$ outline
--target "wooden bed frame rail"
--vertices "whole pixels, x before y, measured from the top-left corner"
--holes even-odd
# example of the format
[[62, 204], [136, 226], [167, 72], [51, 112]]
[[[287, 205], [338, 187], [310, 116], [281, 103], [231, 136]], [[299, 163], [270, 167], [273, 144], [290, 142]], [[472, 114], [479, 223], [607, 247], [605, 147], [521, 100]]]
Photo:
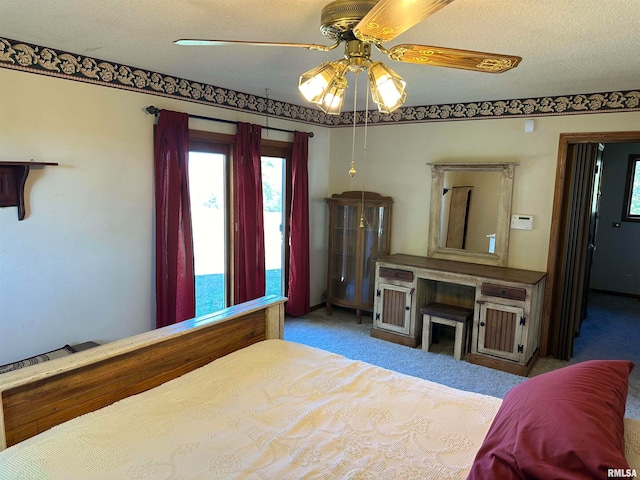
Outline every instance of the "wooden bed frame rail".
[[111, 404], [126, 397], [137, 394], [171, 380], [227, 354], [266, 339], [283, 339], [285, 297], [270, 295], [203, 316], [106, 344], [65, 357], [3, 374], [0, 378], [0, 450], [9, 447], [61, 423]]

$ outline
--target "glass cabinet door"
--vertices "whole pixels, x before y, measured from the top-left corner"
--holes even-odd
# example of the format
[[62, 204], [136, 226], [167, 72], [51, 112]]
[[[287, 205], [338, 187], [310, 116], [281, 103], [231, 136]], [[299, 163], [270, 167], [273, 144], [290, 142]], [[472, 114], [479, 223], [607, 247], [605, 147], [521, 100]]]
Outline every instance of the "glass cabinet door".
[[333, 204], [333, 214], [334, 224], [331, 232], [332, 240], [332, 256], [330, 278], [331, 296], [350, 302], [356, 302], [356, 294], [358, 238], [358, 230], [359, 218], [357, 205], [349, 205]]
[[326, 199], [328, 207], [328, 247], [327, 284], [324, 296], [326, 308], [329, 315], [333, 305], [355, 309], [360, 324], [362, 311], [373, 311], [375, 284], [375, 264], [377, 259], [389, 254], [392, 198], [382, 196], [374, 192], [348, 191], [341, 194], [335, 194]]
[[364, 247], [363, 251], [361, 303], [373, 305], [373, 297], [375, 285], [375, 263], [377, 259], [388, 254], [390, 246], [389, 243], [389, 208], [378, 204], [372, 206], [364, 204], [364, 219], [365, 219], [363, 231], [364, 237]]

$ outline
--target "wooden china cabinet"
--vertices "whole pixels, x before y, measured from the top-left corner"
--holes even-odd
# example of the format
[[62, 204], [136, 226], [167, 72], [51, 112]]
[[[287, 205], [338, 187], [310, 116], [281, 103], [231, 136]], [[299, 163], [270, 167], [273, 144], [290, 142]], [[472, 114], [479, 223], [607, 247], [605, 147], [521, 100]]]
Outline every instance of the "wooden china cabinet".
[[393, 199], [373, 192], [348, 191], [341, 194], [335, 194], [326, 200], [329, 212], [328, 263], [327, 274], [327, 287], [324, 295], [328, 314], [331, 314], [332, 305], [355, 309], [360, 324], [362, 311], [373, 311], [376, 260], [390, 253], [391, 213]]

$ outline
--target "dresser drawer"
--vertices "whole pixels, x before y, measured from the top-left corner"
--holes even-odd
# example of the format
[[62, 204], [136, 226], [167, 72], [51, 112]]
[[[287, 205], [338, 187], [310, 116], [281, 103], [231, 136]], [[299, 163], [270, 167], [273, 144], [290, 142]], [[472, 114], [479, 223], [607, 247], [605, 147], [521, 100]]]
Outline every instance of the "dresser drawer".
[[526, 298], [526, 289], [523, 288], [511, 287], [486, 283], [481, 284], [481, 294], [485, 296], [490, 296], [510, 299], [524, 301]]
[[380, 267], [379, 272], [379, 276], [382, 278], [399, 280], [408, 282], [412, 282], [414, 278], [414, 273], [411, 271], [409, 271], [384, 267]]

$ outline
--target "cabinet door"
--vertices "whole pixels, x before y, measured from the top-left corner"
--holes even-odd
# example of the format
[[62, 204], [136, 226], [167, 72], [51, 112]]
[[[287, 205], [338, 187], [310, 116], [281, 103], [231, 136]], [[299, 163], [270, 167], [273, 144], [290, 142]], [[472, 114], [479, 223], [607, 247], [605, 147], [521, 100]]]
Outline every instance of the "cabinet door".
[[377, 259], [388, 254], [389, 250], [389, 223], [390, 211], [389, 206], [365, 204], [364, 210], [363, 247], [362, 279], [361, 298], [360, 300], [363, 305], [373, 306], [373, 295], [375, 287], [375, 268]]
[[480, 304], [480, 314], [478, 328], [478, 341], [477, 352], [520, 362], [524, 356], [522, 341], [523, 324], [521, 320], [524, 315], [524, 308], [488, 302]]
[[331, 206], [333, 223], [330, 233], [330, 244], [331, 248], [329, 293], [331, 297], [354, 303], [356, 302], [357, 268], [358, 264], [357, 254], [358, 250], [358, 227], [359, 219], [358, 204], [347, 205], [335, 203]]
[[412, 298], [413, 288], [387, 284], [379, 284], [379, 289], [376, 293], [377, 297], [377, 303], [375, 311], [374, 324], [376, 328], [406, 335], [409, 335], [411, 323], [411, 318]]

